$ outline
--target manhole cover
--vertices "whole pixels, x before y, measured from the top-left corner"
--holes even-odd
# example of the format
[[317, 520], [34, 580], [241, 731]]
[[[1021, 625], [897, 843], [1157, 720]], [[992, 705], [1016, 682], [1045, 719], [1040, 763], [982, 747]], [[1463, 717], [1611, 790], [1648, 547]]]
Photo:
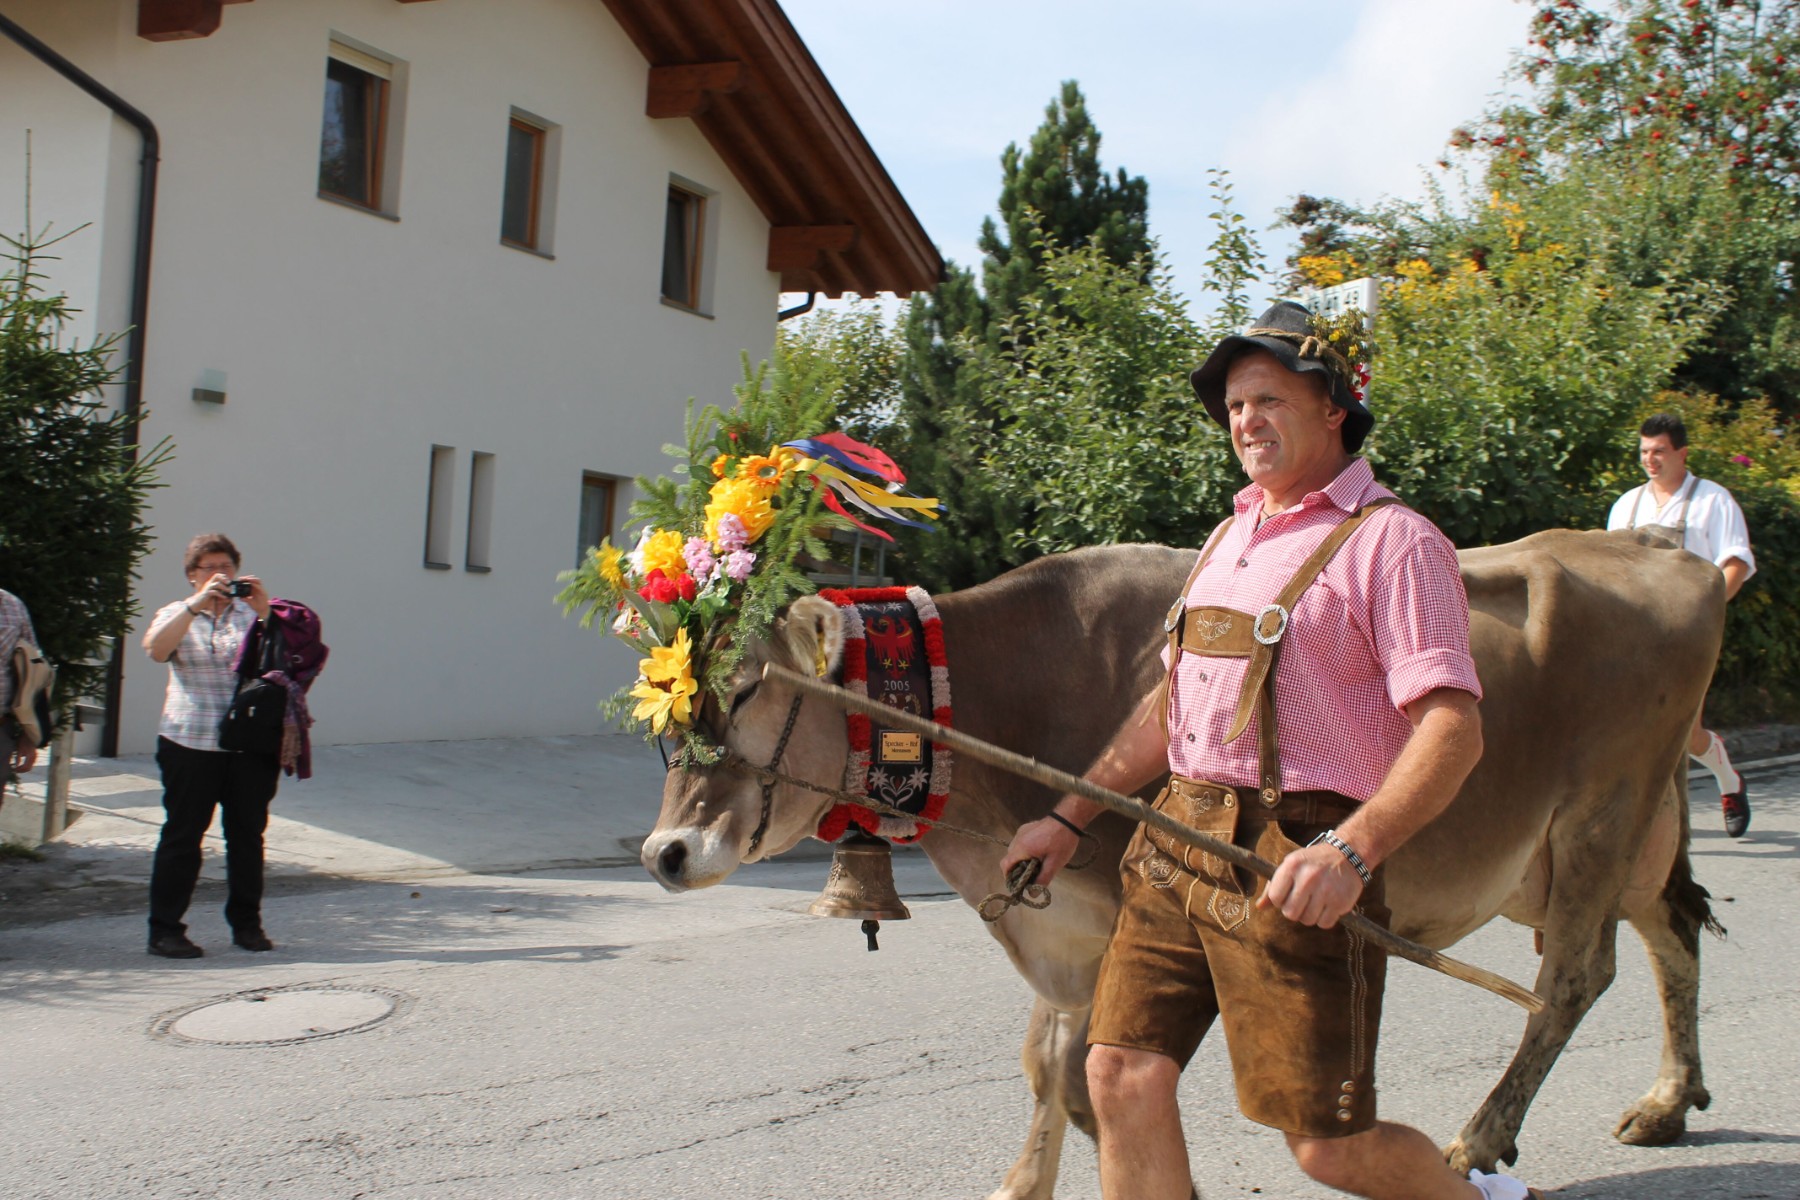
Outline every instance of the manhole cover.
[[159, 1017], [151, 1027], [152, 1036], [201, 1045], [235, 1047], [286, 1045], [362, 1032], [399, 1013], [410, 1001], [404, 994], [386, 989], [315, 984], [304, 984], [254, 990], [216, 997]]

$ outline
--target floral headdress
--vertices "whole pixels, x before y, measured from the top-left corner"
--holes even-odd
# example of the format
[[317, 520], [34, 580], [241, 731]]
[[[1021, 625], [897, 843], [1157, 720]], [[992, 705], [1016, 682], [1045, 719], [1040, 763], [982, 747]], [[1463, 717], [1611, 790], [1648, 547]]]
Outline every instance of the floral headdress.
[[699, 761], [715, 761], [718, 751], [693, 727], [703, 685], [721, 699], [748, 642], [767, 633], [776, 617], [793, 599], [816, 589], [802, 570], [802, 560], [827, 561], [830, 530], [853, 527], [891, 541], [891, 535], [856, 515], [925, 530], [938, 518], [939, 502], [905, 492], [905, 475], [887, 454], [843, 434], [810, 432], [835, 421], [836, 405], [793, 377], [765, 365], [738, 387], [739, 405], [729, 413], [712, 406], [688, 417], [687, 445], [664, 447], [677, 461], [672, 477], [640, 478], [631, 516], [640, 529], [629, 552], [606, 539], [561, 580], [567, 584], [558, 597], [566, 614], [581, 609], [584, 628], [604, 619], [610, 632], [643, 653], [636, 682], [609, 701], [609, 712], [643, 723], [647, 738], [676, 733]]

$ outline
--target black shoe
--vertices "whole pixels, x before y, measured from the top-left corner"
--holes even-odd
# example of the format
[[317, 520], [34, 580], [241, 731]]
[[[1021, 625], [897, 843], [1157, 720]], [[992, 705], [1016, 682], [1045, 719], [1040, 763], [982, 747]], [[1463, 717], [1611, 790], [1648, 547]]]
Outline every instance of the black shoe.
[[1739, 790], [1721, 795], [1725, 830], [1730, 838], [1740, 838], [1746, 831], [1751, 819], [1751, 809], [1747, 796], [1747, 785], [1741, 779]]
[[269, 937], [260, 929], [246, 931], [234, 932], [232, 940], [234, 945], [248, 951], [257, 952], [273, 951], [275, 945]]
[[174, 959], [189, 959], [202, 957], [204, 953], [203, 949], [181, 934], [154, 936], [148, 941], [147, 952], [152, 955]]

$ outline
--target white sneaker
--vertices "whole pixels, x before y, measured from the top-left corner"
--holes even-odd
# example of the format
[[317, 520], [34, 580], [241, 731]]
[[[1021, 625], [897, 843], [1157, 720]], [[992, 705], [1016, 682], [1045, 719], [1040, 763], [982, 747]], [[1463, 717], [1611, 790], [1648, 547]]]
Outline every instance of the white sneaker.
[[1501, 1174], [1487, 1174], [1472, 1168], [1468, 1178], [1486, 1200], [1542, 1200], [1540, 1195], [1515, 1178]]

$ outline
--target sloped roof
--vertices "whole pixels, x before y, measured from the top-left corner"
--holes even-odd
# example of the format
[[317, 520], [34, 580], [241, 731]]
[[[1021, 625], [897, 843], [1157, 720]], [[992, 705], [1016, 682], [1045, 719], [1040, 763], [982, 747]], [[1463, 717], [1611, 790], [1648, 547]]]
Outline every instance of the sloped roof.
[[646, 108], [651, 117], [692, 119], [772, 224], [768, 266], [781, 273], [783, 290], [905, 295], [934, 288], [944, 267], [938, 252], [776, 0], [604, 0], [651, 67]]

